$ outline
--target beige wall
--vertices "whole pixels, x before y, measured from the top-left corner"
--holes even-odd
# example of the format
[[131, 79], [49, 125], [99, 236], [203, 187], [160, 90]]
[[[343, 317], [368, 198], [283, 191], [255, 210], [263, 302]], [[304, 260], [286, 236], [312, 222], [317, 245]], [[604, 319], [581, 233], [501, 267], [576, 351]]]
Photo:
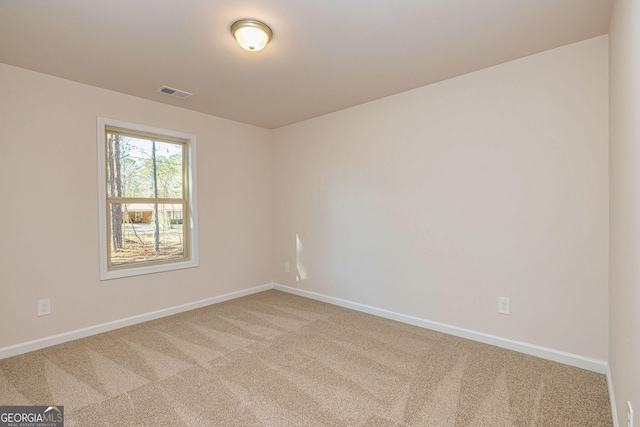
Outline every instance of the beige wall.
[[[608, 302], [607, 288], [608, 218], [608, 89], [607, 36], [602, 36], [276, 130], [273, 156], [274, 228], [274, 281], [287, 285], [434, 321], [599, 359], [607, 360]], [[511, 316], [497, 314], [497, 297], [511, 297]], [[283, 263], [292, 263], [292, 273], [284, 274]]]
[[635, 421], [638, 426], [640, 415], [640, 117], [640, 24], [640, 2], [633, 0], [615, 0], [610, 28], [610, 232], [610, 297], [609, 360], [614, 386], [617, 410], [621, 426], [626, 426], [626, 402], [631, 401], [635, 411]]
[[[550, 51], [280, 129], [269, 131], [0, 64], [0, 80], [4, 91], [0, 99], [0, 178], [3, 185], [2, 240], [0, 247], [0, 325], [0, 348], [252, 287], [272, 281], [447, 324], [603, 360], [607, 360], [608, 129], [607, 36]], [[96, 115], [197, 134], [198, 144], [200, 268], [101, 282], [98, 278]], [[53, 315], [38, 318], [35, 314], [38, 298], [52, 298]], [[497, 296], [511, 297], [512, 315], [497, 315]], [[293, 273], [284, 274], [283, 263], [291, 261]]]
[[[2, 205], [0, 219], [0, 348], [28, 341], [253, 287], [271, 282], [271, 148], [269, 131], [213, 117], [0, 64], [0, 146], [0, 181], [2, 185]], [[96, 116], [104, 117], [197, 134], [200, 267], [192, 269], [100, 282], [99, 277], [96, 151]], [[40, 298], [52, 298], [52, 316], [36, 317], [36, 301]]]

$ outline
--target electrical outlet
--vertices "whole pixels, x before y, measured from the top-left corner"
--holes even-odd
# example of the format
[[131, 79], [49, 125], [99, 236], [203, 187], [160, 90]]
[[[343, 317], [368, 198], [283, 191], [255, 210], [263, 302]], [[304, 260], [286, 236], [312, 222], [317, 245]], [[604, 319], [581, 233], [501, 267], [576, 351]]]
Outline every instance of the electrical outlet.
[[627, 414], [627, 427], [633, 427], [633, 411], [632, 406], [630, 401], [627, 401], [627, 405], [628, 409]]
[[506, 297], [499, 297], [498, 300], [498, 312], [501, 314], [509, 315], [510, 313], [510, 299]]
[[284, 265], [284, 272], [286, 273], [290, 273], [290, 264], [289, 262], [285, 262]]
[[37, 315], [40, 316], [50, 315], [51, 313], [51, 303], [50, 299], [41, 299], [39, 300], [38, 301], [38, 308]]

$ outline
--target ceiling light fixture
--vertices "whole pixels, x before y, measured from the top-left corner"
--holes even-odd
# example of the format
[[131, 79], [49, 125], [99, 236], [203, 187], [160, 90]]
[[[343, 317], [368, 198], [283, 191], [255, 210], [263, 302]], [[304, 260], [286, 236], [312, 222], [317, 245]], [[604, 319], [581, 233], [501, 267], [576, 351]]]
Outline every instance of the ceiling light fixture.
[[231, 27], [231, 32], [238, 43], [243, 49], [254, 52], [257, 51], [262, 50], [270, 40], [273, 34], [271, 29], [265, 23], [251, 19], [242, 19], [233, 23]]

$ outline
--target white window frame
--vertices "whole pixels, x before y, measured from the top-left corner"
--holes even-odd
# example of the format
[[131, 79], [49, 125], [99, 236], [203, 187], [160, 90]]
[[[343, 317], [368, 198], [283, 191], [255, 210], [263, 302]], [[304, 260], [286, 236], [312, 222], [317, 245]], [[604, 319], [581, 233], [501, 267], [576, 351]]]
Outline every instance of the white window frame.
[[[99, 233], [100, 251], [100, 280], [105, 280], [149, 274], [195, 267], [199, 266], [198, 249], [197, 209], [196, 136], [191, 134], [100, 117], [97, 117], [98, 188]], [[110, 249], [110, 244], [107, 234], [107, 226], [106, 139], [106, 127], [112, 127], [188, 140], [186, 151], [188, 158], [188, 212], [184, 212], [183, 215], [189, 215], [189, 229], [183, 232], [190, 234], [188, 251], [189, 255], [188, 259], [181, 261], [151, 265], [134, 265], [108, 270], [108, 253]]]

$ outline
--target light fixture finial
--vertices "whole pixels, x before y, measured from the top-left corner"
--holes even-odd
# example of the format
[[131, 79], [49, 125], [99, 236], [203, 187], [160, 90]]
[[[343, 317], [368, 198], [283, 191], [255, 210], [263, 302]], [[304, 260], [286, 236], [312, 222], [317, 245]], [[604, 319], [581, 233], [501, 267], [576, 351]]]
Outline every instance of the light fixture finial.
[[243, 49], [255, 52], [263, 49], [272, 37], [273, 33], [269, 26], [260, 21], [252, 19], [242, 19], [233, 23], [231, 27], [231, 32], [238, 43]]

